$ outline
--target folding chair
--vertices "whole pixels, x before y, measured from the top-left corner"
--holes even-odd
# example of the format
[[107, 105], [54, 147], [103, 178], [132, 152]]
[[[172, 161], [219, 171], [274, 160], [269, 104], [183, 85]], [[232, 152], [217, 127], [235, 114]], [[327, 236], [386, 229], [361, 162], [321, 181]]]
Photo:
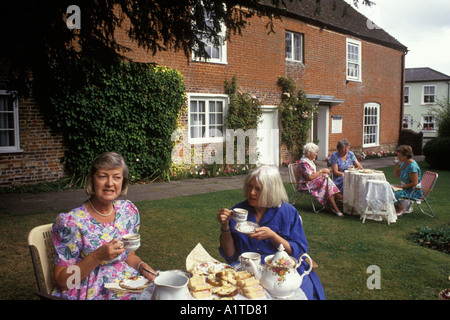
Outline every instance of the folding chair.
[[[297, 164], [296, 163], [292, 163], [288, 165], [288, 170], [290, 183], [293, 189], [293, 193], [289, 199], [289, 203], [293, 205], [298, 201], [303, 194], [308, 194], [310, 199], [313, 210], [316, 213], [320, 212], [325, 209], [325, 206], [318, 210], [316, 208], [314, 202], [315, 197], [313, 195], [310, 190], [308, 183], [304, 182], [299, 182], [298, 180], [297, 167], [296, 169]], [[299, 188], [302, 184], [304, 187], [299, 189]], [[292, 200], [295, 199], [294, 203]]]
[[[428, 202], [428, 198], [434, 187], [438, 177], [437, 173], [426, 171], [423, 175], [421, 181], [421, 187], [415, 187], [416, 190], [422, 190], [423, 192], [422, 197], [412, 197], [416, 192], [412, 192], [408, 198], [404, 197], [400, 198], [415, 202], [418, 206], [422, 213], [426, 215], [432, 217], [436, 217]], [[426, 212], [422, 209], [421, 204], [423, 200], [428, 207], [431, 213]]]
[[47, 300], [59, 300], [60, 298], [52, 296], [51, 293], [55, 286], [55, 283], [53, 275], [55, 249], [52, 240], [52, 224], [46, 224], [33, 228], [28, 235], [28, 240], [33, 266], [38, 288], [36, 294], [39, 298]]

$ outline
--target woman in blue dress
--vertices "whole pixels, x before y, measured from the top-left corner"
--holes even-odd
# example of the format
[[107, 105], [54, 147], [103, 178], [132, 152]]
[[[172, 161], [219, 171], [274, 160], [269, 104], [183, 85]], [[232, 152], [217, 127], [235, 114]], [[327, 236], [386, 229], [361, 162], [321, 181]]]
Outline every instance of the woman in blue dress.
[[[221, 226], [220, 246], [219, 250], [224, 259], [231, 265], [237, 263], [239, 256], [244, 252], [256, 252], [261, 254], [261, 263], [265, 263], [263, 258], [276, 252], [281, 243], [289, 255], [297, 259], [304, 253], [308, 252], [308, 245], [298, 211], [288, 203], [288, 199], [278, 168], [267, 166], [262, 166], [251, 172], [246, 178], [244, 184], [244, 193], [246, 200], [237, 204], [233, 208], [242, 208], [248, 210], [248, 221], [258, 223], [260, 227], [256, 229], [255, 233], [248, 235], [240, 233], [235, 230], [235, 222], [232, 218], [232, 211], [223, 207], [216, 215]], [[311, 271], [309, 275], [305, 276], [300, 287], [309, 300], [326, 298], [320, 280], [315, 272]], [[304, 260], [297, 270], [301, 274], [310, 267]]]
[[358, 169], [363, 169], [352, 151], [349, 151], [350, 144], [347, 139], [341, 139], [337, 145], [337, 151], [332, 154], [329, 160], [329, 164], [331, 165], [331, 169], [333, 174], [333, 181], [338, 188], [343, 194], [343, 179], [344, 171], [349, 169], [352, 166]]
[[405, 213], [405, 209], [399, 200], [401, 198], [416, 198], [421, 197], [423, 191], [415, 188], [416, 187], [420, 187], [421, 177], [421, 171], [419, 166], [415, 160], [413, 160], [413, 154], [411, 146], [407, 145], [402, 145], [397, 148], [397, 154], [400, 161], [397, 163], [395, 163], [394, 170], [394, 177], [400, 177], [401, 185], [394, 185], [397, 187], [401, 188], [402, 190], [394, 192], [396, 200], [395, 205], [397, 214], [401, 215]]

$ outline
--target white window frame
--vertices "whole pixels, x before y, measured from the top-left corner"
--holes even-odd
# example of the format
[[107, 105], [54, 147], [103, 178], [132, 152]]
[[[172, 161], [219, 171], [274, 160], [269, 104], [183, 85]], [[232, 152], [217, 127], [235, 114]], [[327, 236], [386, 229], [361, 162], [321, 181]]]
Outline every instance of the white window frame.
[[[221, 30], [218, 35], [220, 40], [220, 46], [217, 48], [218, 52], [218, 57], [211, 58], [205, 58], [196, 56], [193, 50], [192, 56], [192, 60], [197, 62], [201, 62], [221, 64], [227, 64], [227, 45], [225, 40], [226, 36], [226, 29], [225, 24], [221, 21]], [[214, 49], [214, 45], [209, 39], [205, 39], [201, 40], [206, 44], [205, 50], [210, 52]], [[209, 15], [205, 10], [205, 21], [208, 25], [210, 19]]]
[[[413, 121], [412, 115], [408, 114], [404, 114], [403, 117], [402, 125], [402, 129], [412, 129], [412, 125]], [[405, 125], [406, 123], [406, 127]]]
[[[188, 101], [188, 140], [190, 144], [207, 143], [219, 143], [225, 141], [225, 117], [228, 110], [229, 97], [225, 94], [215, 94], [193, 93], [187, 93]], [[221, 132], [221, 136], [210, 137], [210, 123], [209, 102], [212, 101], [219, 101], [223, 103], [222, 114], [222, 125], [223, 131]], [[191, 109], [191, 101], [204, 101], [205, 103], [204, 124], [202, 123], [205, 127], [205, 132], [203, 137], [192, 137], [192, 130], [193, 126], [198, 126], [198, 123], [192, 123], [194, 114]]]
[[[19, 114], [18, 110], [19, 105], [17, 93], [18, 92], [5, 90], [0, 90], [0, 94], [1, 98], [11, 96], [12, 98], [12, 111], [8, 110], [0, 110], [0, 139], [2, 139], [3, 132], [8, 131], [14, 134], [14, 140], [13, 145], [1, 146], [0, 144], [0, 153], [7, 153], [20, 152], [24, 151], [20, 149], [19, 123]], [[13, 117], [12, 122], [12, 128], [2, 127], [6, 125], [1, 122], [5, 120], [5, 116], [10, 115], [11, 113]], [[7, 119], [6, 122], [10, 122]], [[11, 125], [8, 123], [8, 127]]]
[[[406, 85], [404, 88], [404, 105], [410, 105], [411, 103], [410, 98], [410, 94], [411, 90], [409, 85]], [[407, 98], [407, 102], [406, 100]]]
[[[421, 123], [422, 131], [425, 132], [436, 132], [437, 128], [436, 127], [435, 116], [428, 114], [423, 114], [421, 117]], [[426, 129], [425, 128], [426, 124], [428, 128], [429, 125], [432, 125], [432, 128]]]
[[[437, 86], [433, 84], [434, 85], [427, 84], [429, 85], [423, 85], [422, 88], [422, 104], [425, 105], [432, 105], [436, 104], [437, 90]], [[434, 89], [434, 93], [433, 94], [427, 93], [426, 92], [426, 88], [432, 88]], [[428, 96], [433, 97], [433, 101], [432, 102], [426, 101], [425, 96]]]
[[[304, 58], [303, 55], [304, 49], [303, 51], [304, 41], [304, 35], [301, 33], [286, 31], [285, 34], [285, 59], [289, 61], [298, 62], [303, 62]], [[298, 48], [294, 45], [299, 41], [300, 47], [301, 48]], [[288, 45], [288, 40], [289, 42], [289, 48]], [[297, 38], [297, 42], [296, 41]]]
[[379, 146], [380, 118], [380, 105], [376, 103], [364, 103], [363, 122], [363, 147], [370, 147]]
[[[361, 65], [362, 57], [362, 47], [361, 42], [356, 40], [347, 38], [346, 41], [346, 80], [351, 81], [362, 81], [362, 63]], [[358, 50], [358, 54], [356, 58], [355, 60], [355, 58], [349, 50], [349, 46], [356, 47]], [[351, 65], [355, 65], [357, 66], [356, 75], [354, 75], [354, 68], [351, 68]]]

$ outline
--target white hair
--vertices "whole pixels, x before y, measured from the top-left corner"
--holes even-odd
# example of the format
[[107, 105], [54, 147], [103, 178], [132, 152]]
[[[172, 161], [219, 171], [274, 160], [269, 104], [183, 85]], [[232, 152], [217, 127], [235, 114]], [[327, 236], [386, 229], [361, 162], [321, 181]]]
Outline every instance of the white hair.
[[244, 194], [247, 199], [248, 197], [247, 185], [255, 178], [257, 182], [261, 187], [261, 193], [259, 201], [258, 206], [263, 207], [269, 208], [280, 207], [283, 202], [287, 202], [288, 198], [287, 193], [282, 181], [281, 176], [277, 168], [272, 166], [261, 166], [256, 169], [248, 174], [244, 182]]
[[303, 148], [303, 155], [307, 157], [318, 150], [318, 146], [312, 142], [308, 142], [310, 143], [305, 144]]

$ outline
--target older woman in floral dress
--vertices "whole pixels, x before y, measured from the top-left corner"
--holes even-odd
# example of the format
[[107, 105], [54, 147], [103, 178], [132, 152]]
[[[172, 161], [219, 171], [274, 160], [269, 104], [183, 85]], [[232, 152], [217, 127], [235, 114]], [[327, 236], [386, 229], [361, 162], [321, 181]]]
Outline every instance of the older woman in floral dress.
[[109, 291], [104, 288], [105, 283], [117, 282], [140, 273], [152, 281], [155, 277], [142, 268], [151, 269], [149, 265], [141, 260], [134, 252], [125, 250], [120, 240], [125, 235], [129, 233], [138, 233], [140, 225], [140, 219], [138, 210], [134, 204], [126, 200], [116, 200], [117, 196], [126, 194], [128, 186], [128, 170], [122, 157], [116, 153], [107, 152], [101, 155], [94, 161], [86, 182], [86, 193], [92, 197], [79, 207], [74, 209], [69, 212], [58, 215], [53, 225], [52, 239], [56, 250], [54, 274], [56, 287], [51, 294], [63, 298], [76, 300], [95, 299], [131, 299], [132, 295]]
[[[313, 143], [307, 143], [304, 147], [303, 152], [303, 156], [298, 163], [297, 169], [299, 178], [299, 182], [306, 182], [313, 195], [318, 201], [322, 205], [327, 203], [330, 207], [333, 213], [340, 217], [344, 216], [337, 206], [335, 200], [342, 200], [343, 198], [339, 190], [329, 176], [330, 170], [325, 168], [317, 171], [316, 166], [313, 161], [317, 156], [318, 150], [318, 146]], [[307, 186], [300, 184], [299, 189], [307, 191]]]

